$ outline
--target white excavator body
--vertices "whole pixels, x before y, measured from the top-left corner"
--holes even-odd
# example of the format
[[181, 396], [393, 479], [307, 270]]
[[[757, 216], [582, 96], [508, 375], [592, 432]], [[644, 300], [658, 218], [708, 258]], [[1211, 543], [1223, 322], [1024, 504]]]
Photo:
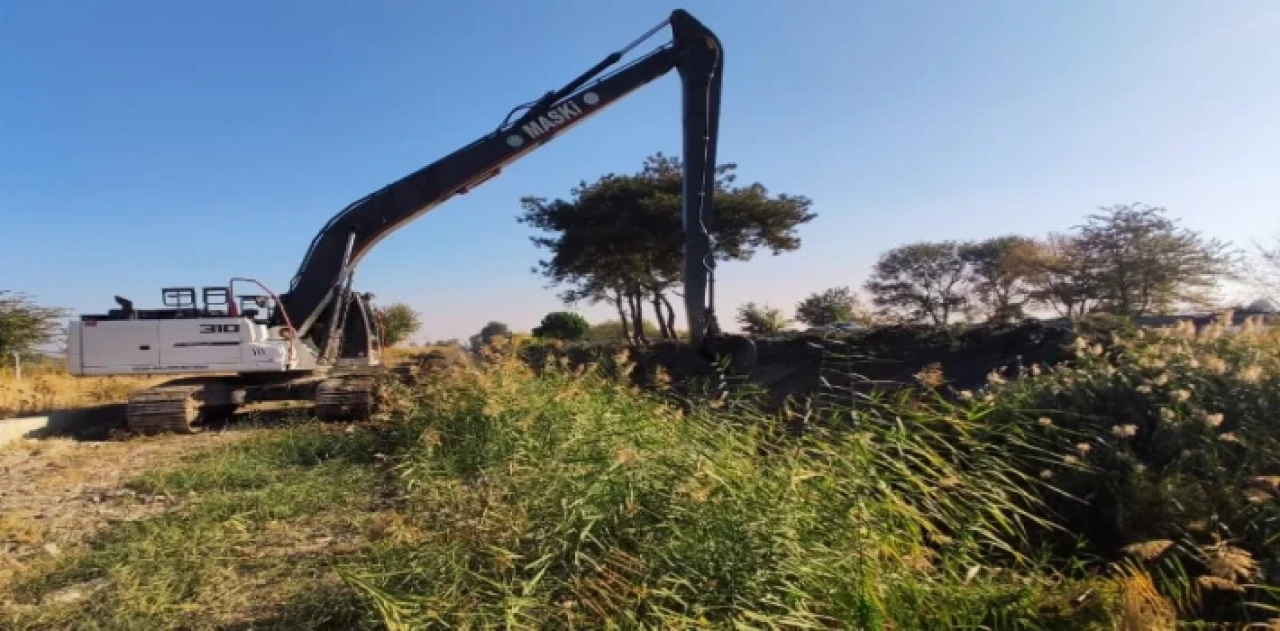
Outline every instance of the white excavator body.
[[[202, 304], [193, 287], [167, 288], [162, 291], [164, 308], [135, 310], [132, 301], [116, 296], [120, 308], [101, 314], [85, 314], [68, 324], [67, 371], [76, 376], [149, 375], [175, 375], [180, 377], [132, 394], [126, 408], [126, 422], [132, 430], [147, 433], [161, 431], [190, 432], [196, 420], [227, 416], [243, 405], [254, 402], [313, 400], [317, 417], [365, 417], [371, 412], [373, 385], [369, 369], [379, 367], [381, 344], [363, 328], [368, 349], [323, 362], [312, 341], [300, 338], [287, 316], [283, 325], [275, 324], [272, 316], [280, 309], [276, 294], [236, 296], [230, 284], [204, 288]], [[348, 296], [353, 311], [367, 313], [364, 302]], [[350, 326], [365, 327], [368, 321], [363, 319]]]
[[198, 318], [91, 320], [71, 321], [68, 332], [68, 371], [74, 375], [179, 374], [284, 372], [309, 370], [315, 368], [315, 355], [307, 345], [292, 343], [281, 335], [281, 327], [270, 328], [267, 324], [243, 317], [196, 317]]

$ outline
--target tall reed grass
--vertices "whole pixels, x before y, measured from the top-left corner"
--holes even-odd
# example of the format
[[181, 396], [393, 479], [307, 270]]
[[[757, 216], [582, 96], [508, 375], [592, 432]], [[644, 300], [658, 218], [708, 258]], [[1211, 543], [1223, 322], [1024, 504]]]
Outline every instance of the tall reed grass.
[[717, 626], [929, 629], [952, 628], [1035, 628], [1108, 617], [1102, 597], [1072, 611], [1070, 580], [1039, 565], [1027, 526], [1052, 527], [1040, 518], [1035, 479], [979, 438], [991, 434], [989, 405], [916, 406], [893, 400], [823, 412], [840, 427], [816, 425], [797, 436], [791, 419], [755, 413], [750, 405], [720, 402], [683, 411], [592, 370], [552, 369], [535, 374], [516, 360], [501, 360], [422, 387], [409, 423], [412, 440], [397, 457], [405, 519], [427, 535], [341, 570], [346, 581], [367, 597], [389, 629], [431, 626], [572, 628]]
[[1091, 554], [1104, 559], [1126, 558], [1156, 574], [1160, 590], [1181, 606], [1184, 616], [1257, 623], [1280, 613], [1280, 460], [1280, 333], [1250, 320], [1234, 331], [1230, 312], [1200, 330], [1188, 322], [1167, 329], [1107, 328], [1076, 340], [1074, 361], [1051, 368], [1031, 366], [1018, 379], [993, 378], [990, 388], [980, 395], [1009, 419], [1020, 417], [1063, 456], [1057, 463], [1046, 463], [1040, 474], [1071, 497], [1048, 497], [1049, 514], [1065, 528], [1053, 538], [1061, 555], [1083, 544]]
[[27, 363], [22, 368], [20, 377], [12, 366], [0, 367], [0, 419], [38, 414], [57, 410], [83, 407], [102, 404], [124, 402], [133, 392], [159, 382], [163, 378], [146, 376], [75, 377], [67, 374], [65, 364], [53, 360]]
[[[92, 553], [24, 584], [28, 595], [92, 579], [109, 581], [87, 604], [10, 619], [91, 626], [99, 619], [123, 628], [172, 623], [194, 629], [243, 625], [245, 599], [224, 599], [218, 585], [246, 580], [284, 603], [260, 622], [348, 628], [561, 628], [1160, 629], [1215, 620], [1275, 628], [1277, 456], [1280, 350], [1275, 334], [1250, 328], [1230, 334], [1220, 327], [1198, 332], [1115, 330], [1082, 337], [1070, 362], [992, 374], [986, 387], [970, 393], [950, 390], [944, 366], [923, 366], [913, 387], [867, 393], [834, 390], [776, 412], [764, 413], [750, 395], [689, 399], [655, 377], [656, 390], [639, 392], [626, 377], [625, 356], [578, 369], [552, 359], [536, 370], [506, 352], [489, 352], [478, 362], [448, 362], [414, 386], [387, 384], [385, 417], [359, 428], [300, 426], [228, 447], [174, 471], [147, 475], [137, 488], [202, 498], [161, 520], [112, 529], [93, 542]], [[307, 547], [307, 556], [263, 557], [252, 534], [282, 529], [345, 542], [340, 548]]]

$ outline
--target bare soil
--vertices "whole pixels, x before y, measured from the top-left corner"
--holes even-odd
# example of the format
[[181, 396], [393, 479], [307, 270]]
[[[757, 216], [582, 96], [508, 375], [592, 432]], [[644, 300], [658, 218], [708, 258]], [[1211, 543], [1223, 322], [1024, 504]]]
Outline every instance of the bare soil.
[[23, 569], [41, 557], [64, 554], [110, 523], [145, 518], [176, 508], [175, 498], [139, 495], [123, 487], [124, 483], [149, 469], [170, 466], [199, 451], [238, 440], [250, 433], [242, 430], [208, 431], [194, 435], [166, 435], [103, 441], [80, 441], [70, 438], [23, 440], [0, 448], [0, 590]]

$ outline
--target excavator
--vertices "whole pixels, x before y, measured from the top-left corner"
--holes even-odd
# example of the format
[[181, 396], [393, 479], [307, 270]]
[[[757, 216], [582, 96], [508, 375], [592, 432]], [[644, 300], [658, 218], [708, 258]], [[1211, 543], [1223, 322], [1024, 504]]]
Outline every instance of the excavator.
[[[315, 416], [323, 420], [363, 420], [377, 411], [377, 377], [387, 371], [382, 359], [381, 326], [368, 294], [353, 290], [356, 266], [382, 239], [456, 195], [462, 195], [500, 174], [500, 170], [674, 69], [682, 83], [683, 143], [682, 213], [684, 234], [683, 298], [693, 349], [709, 364], [740, 373], [754, 363], [755, 349], [748, 338], [723, 333], [714, 314], [713, 197], [724, 50], [717, 36], [687, 11], [676, 9], [668, 18], [558, 89], [513, 109], [497, 128], [464, 147], [357, 200], [332, 217], [314, 237], [287, 291], [278, 294], [256, 278], [232, 277], [224, 287], [168, 287], [161, 290], [163, 309], [136, 309], [132, 301], [116, 295], [117, 307], [104, 314], [85, 314], [69, 324], [67, 368], [72, 375], [166, 375], [174, 378], [132, 395], [126, 407], [127, 426], [136, 433], [192, 433], [204, 420], [228, 415], [244, 404], [266, 401], [311, 401]], [[672, 39], [630, 62], [611, 70], [623, 57], [669, 25]]]

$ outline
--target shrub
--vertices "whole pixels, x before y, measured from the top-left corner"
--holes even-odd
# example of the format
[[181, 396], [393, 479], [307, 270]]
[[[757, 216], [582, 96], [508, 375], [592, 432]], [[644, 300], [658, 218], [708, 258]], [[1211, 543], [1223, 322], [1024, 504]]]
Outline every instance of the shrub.
[[570, 312], [555, 312], [547, 314], [542, 320], [541, 324], [533, 329], [532, 333], [535, 337], [556, 339], [570, 341], [577, 341], [585, 339], [591, 327], [587, 320], [578, 314]]
[[737, 315], [737, 320], [744, 332], [755, 335], [762, 335], [776, 333], [785, 329], [789, 322], [780, 309], [774, 308], [766, 304], [762, 306], [753, 302], [749, 302], [744, 305], [740, 306]]
[[[1079, 534], [1094, 553], [1111, 560], [1127, 555], [1159, 557], [1188, 575], [1162, 584], [1164, 589], [1207, 593], [1205, 616], [1239, 615], [1242, 598], [1280, 604], [1271, 590], [1253, 589], [1245, 596], [1245, 586], [1280, 575], [1280, 554], [1275, 543], [1280, 535], [1280, 355], [1280, 334], [1248, 324], [1238, 333], [1227, 332], [1229, 316], [1198, 331], [1189, 323], [1161, 331], [1107, 326], [1107, 338], [1078, 337], [1074, 362], [1046, 370], [1034, 366], [1024, 378], [996, 385], [989, 394], [992, 404], [1008, 414], [1021, 414], [1064, 454], [1057, 464], [1045, 464], [1040, 474], [1074, 499], [1057, 498], [1051, 503], [1066, 532]], [[1062, 540], [1063, 550], [1075, 542]]]
[[382, 329], [384, 345], [393, 346], [407, 339], [418, 331], [421, 327], [421, 321], [419, 313], [406, 304], [402, 303], [394, 303], [378, 311], [378, 317]]
[[497, 321], [490, 321], [475, 335], [471, 336], [469, 343], [473, 350], [478, 350], [490, 345], [501, 342], [509, 341], [513, 335], [508, 326], [504, 323]]

